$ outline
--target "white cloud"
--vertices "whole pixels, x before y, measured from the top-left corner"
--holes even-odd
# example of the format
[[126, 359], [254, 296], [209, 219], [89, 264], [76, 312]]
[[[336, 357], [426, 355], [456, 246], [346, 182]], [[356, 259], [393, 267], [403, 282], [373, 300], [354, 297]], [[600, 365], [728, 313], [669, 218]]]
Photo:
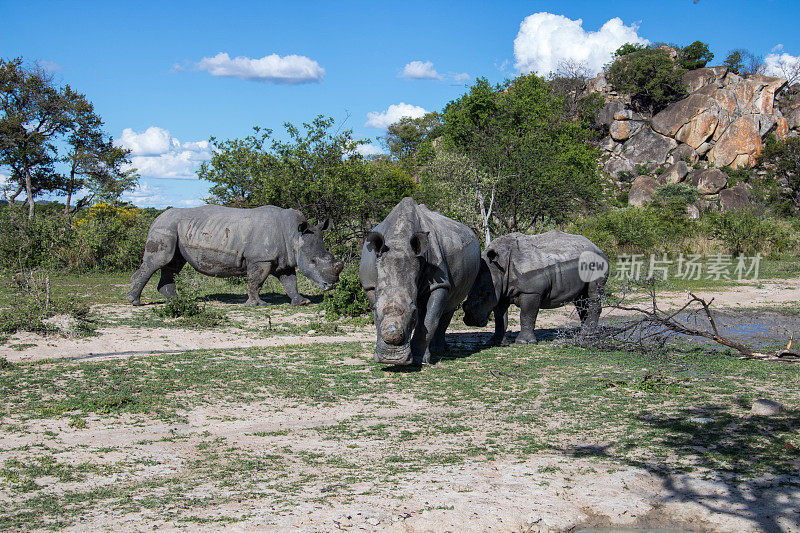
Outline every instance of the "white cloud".
[[356, 152], [360, 154], [365, 157], [378, 155], [382, 155], [386, 153], [380, 146], [371, 143], [369, 144], [364, 144], [360, 145], [356, 148]]
[[248, 80], [279, 84], [296, 84], [320, 82], [324, 79], [325, 71], [317, 62], [305, 56], [295, 55], [280, 56], [273, 54], [257, 59], [239, 56], [232, 59], [227, 53], [221, 52], [213, 57], [205, 57], [195, 65], [195, 69], [208, 71], [213, 76], [233, 77]]
[[122, 199], [141, 207], [153, 207], [162, 208], [167, 206], [166, 199], [160, 187], [155, 187], [141, 180], [134, 190], [123, 193]]
[[585, 31], [582, 27], [582, 19], [572, 20], [564, 16], [545, 12], [541, 12], [526, 17], [521, 24], [519, 32], [514, 41], [515, 68], [523, 73], [534, 72], [544, 75], [557, 71], [561, 62], [566, 61], [582, 64], [592, 73], [600, 72], [605, 64], [610, 61], [615, 50], [625, 43], [638, 43], [647, 44], [649, 41], [637, 35], [637, 25], [625, 26], [620, 18], [609, 19], [598, 31]]
[[116, 142], [118, 146], [129, 149], [134, 156], [142, 156], [159, 155], [168, 152], [172, 145], [170, 131], [158, 127], [152, 126], [140, 134], [129, 128], [124, 129], [121, 136]]
[[408, 104], [402, 102], [399, 104], [391, 104], [386, 111], [378, 112], [369, 112], [367, 115], [368, 119], [364, 126], [381, 129], [385, 129], [391, 124], [395, 123], [403, 117], [418, 118], [424, 116], [427, 112], [424, 108]]
[[197, 169], [202, 162], [212, 158], [212, 148], [208, 141], [187, 142], [182, 143], [171, 135], [168, 130], [153, 126], [140, 134], [129, 128], [124, 129], [121, 137], [115, 141], [116, 145], [131, 150], [131, 158], [132, 166], [136, 168], [143, 177], [183, 179], [195, 179]]
[[51, 73], [61, 71], [62, 69], [61, 65], [53, 61], [45, 60], [38, 61], [38, 65], [45, 69], [47, 71]]
[[456, 73], [452, 75], [454, 82], [458, 83], [462, 83], [470, 80], [471, 76], [467, 73]]
[[800, 81], [800, 56], [794, 56], [783, 51], [783, 45], [777, 45], [774, 50], [763, 59], [766, 66], [765, 72], [767, 75], [786, 78], [789, 84]]
[[433, 67], [433, 63], [430, 61], [413, 61], [407, 64], [406, 64], [399, 76], [400, 77], [410, 79], [430, 79], [441, 80], [442, 78]]

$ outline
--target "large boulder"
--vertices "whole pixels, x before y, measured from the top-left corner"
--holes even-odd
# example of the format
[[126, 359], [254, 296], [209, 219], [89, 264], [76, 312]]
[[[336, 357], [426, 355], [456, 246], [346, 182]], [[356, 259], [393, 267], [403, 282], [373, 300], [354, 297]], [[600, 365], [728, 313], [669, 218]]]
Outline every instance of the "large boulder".
[[679, 144], [673, 139], [655, 132], [649, 127], [644, 127], [634, 135], [630, 137], [623, 147], [622, 155], [634, 163], [639, 164], [655, 163], [657, 165], [663, 165], [671, 151]]
[[691, 94], [691, 95], [677, 102], [671, 104], [653, 117], [652, 126], [654, 130], [664, 135], [674, 136], [682, 127], [696, 116], [712, 107], [714, 103], [712, 98], [703, 94]]
[[746, 186], [739, 184], [729, 189], [724, 189], [719, 192], [719, 197], [720, 209], [724, 212], [750, 207], [751, 199], [751, 195], [749, 190]]
[[726, 187], [728, 178], [726, 174], [718, 169], [713, 168], [697, 171], [691, 174], [691, 183], [696, 186], [699, 193], [706, 195], [715, 194]]
[[737, 168], [744, 166], [752, 166], [755, 162], [762, 149], [762, 144], [760, 132], [760, 120], [758, 115], [745, 115], [735, 120], [718, 139], [715, 146], [709, 151], [707, 156], [709, 161], [717, 166], [730, 166]]
[[684, 161], [689, 164], [694, 164], [698, 162], [699, 158], [698, 152], [692, 147], [686, 144], [680, 144], [672, 153], [673, 161]]
[[618, 181], [622, 181], [625, 174], [630, 173], [632, 174], [635, 170], [635, 167], [633, 163], [627, 159], [618, 157], [612, 157], [603, 164], [603, 169], [610, 174], [612, 178]]
[[628, 196], [630, 205], [640, 207], [651, 201], [654, 193], [661, 185], [653, 178], [649, 176], [639, 176], [633, 182]]
[[595, 123], [609, 127], [613, 123], [617, 115], [624, 112], [625, 108], [624, 104], [616, 99], [611, 101], [607, 102], [600, 108], [595, 116]]
[[620, 142], [627, 139], [642, 129], [643, 125], [641, 122], [629, 120], [616, 120], [611, 123], [609, 130], [609, 132], [612, 138], [616, 141]]
[[718, 85], [727, 72], [727, 68], [723, 66], [716, 67], [705, 67], [689, 71], [684, 74], [683, 79], [689, 93], [693, 93], [708, 85]]
[[708, 94], [695, 93], [684, 99], [670, 105], [655, 116], [652, 122], [653, 129], [665, 135], [673, 137], [677, 140], [687, 144], [696, 149], [699, 146], [713, 135], [719, 123], [719, 109], [714, 98]]
[[661, 176], [665, 183], [679, 183], [685, 178], [689, 171], [689, 167], [685, 161], [679, 160], [668, 168]]
[[786, 84], [786, 79], [778, 77], [773, 77], [760, 74], [752, 74], [747, 78], [746, 82], [752, 85], [754, 89], [754, 96], [752, 103], [757, 110], [761, 113], [771, 115], [774, 113], [775, 93]]

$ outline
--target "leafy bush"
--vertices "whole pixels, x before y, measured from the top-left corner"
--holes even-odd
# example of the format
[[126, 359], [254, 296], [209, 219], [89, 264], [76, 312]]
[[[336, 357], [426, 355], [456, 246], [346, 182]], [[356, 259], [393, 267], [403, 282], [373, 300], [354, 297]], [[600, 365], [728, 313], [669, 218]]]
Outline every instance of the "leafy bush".
[[98, 203], [80, 213], [74, 220], [73, 225], [75, 235], [74, 244], [64, 259], [67, 265], [85, 269], [130, 270], [137, 268], [141, 261], [148, 229], [157, 214], [155, 210], [145, 210], [121, 207], [105, 203]]
[[681, 183], [673, 183], [661, 187], [654, 192], [653, 197], [654, 201], [664, 204], [676, 204], [684, 207], [695, 202], [698, 197], [697, 189], [688, 185]]
[[175, 281], [177, 296], [167, 301], [163, 307], [153, 310], [158, 316], [169, 318], [194, 317], [201, 314], [204, 311], [199, 302], [199, 282], [197, 276], [193, 276], [185, 271], [175, 276]]
[[794, 205], [795, 209], [800, 207], [800, 137], [789, 137], [783, 140], [779, 140], [773, 135], [769, 135], [766, 139], [765, 145], [758, 162], [760, 168], [767, 170], [767, 175], [777, 182], [785, 185], [789, 191], [787, 200], [791, 201]]
[[371, 309], [369, 302], [359, 280], [357, 263], [349, 263], [340, 275], [339, 281], [333, 290], [325, 294], [322, 305], [327, 317], [336, 318], [340, 316], [348, 316], [353, 317], [363, 315], [369, 313]]
[[0, 206], [0, 266], [5, 269], [16, 270], [28, 270], [40, 267], [56, 267], [61, 266], [60, 258], [64, 250], [70, 247], [74, 237], [72, 229], [64, 220], [59, 209], [41, 205], [34, 217], [29, 219], [26, 212], [18, 206]]
[[692, 234], [694, 230], [694, 223], [685, 216], [685, 205], [675, 205], [674, 203], [660, 204], [655, 203], [640, 208], [632, 207], [608, 211], [582, 221], [575, 225], [575, 230], [591, 240], [608, 254], [613, 255], [620, 252], [635, 253], [647, 253], [667, 249], [676, 242]]
[[154, 309], [153, 313], [162, 318], [178, 319], [171, 324], [194, 328], [209, 328], [225, 324], [228, 320], [224, 313], [208, 308], [205, 301], [200, 295], [201, 276], [192, 269], [178, 274], [175, 278], [177, 296], [167, 301], [162, 307]]
[[705, 231], [708, 235], [718, 238], [723, 242], [727, 252], [734, 254], [746, 254], [765, 253], [773, 257], [779, 256], [793, 245], [791, 233], [776, 220], [764, 218], [763, 214], [760, 209], [754, 208], [723, 212], [709, 212], [704, 219]]
[[608, 69], [607, 78], [615, 90], [632, 95], [633, 102], [640, 108], [646, 108], [650, 111], [654, 112], [686, 96], [686, 87], [682, 79], [685, 69], [675, 64], [666, 50], [654, 47], [643, 47], [624, 53], [620, 54], [621, 49], [617, 51], [617, 57]]
[[16, 206], [0, 206], [0, 266], [7, 269], [60, 268], [118, 270], [133, 270], [141, 261], [147, 232], [152, 221], [160, 212], [156, 210], [120, 207], [108, 204], [98, 204], [79, 212], [73, 217], [64, 215], [59, 204], [41, 205], [33, 218], [28, 219], [26, 212]]
[[59, 315], [66, 315], [74, 320], [74, 325], [69, 332], [78, 334], [89, 333], [92, 329], [87, 319], [89, 308], [85, 303], [69, 298], [53, 298], [50, 294], [49, 276], [35, 271], [28, 271], [12, 275], [11, 282], [12, 290], [15, 295], [14, 303], [10, 308], [0, 311], [0, 333], [11, 334], [21, 331], [25, 331], [37, 333], [60, 333], [58, 326], [44, 322], [49, 318]]

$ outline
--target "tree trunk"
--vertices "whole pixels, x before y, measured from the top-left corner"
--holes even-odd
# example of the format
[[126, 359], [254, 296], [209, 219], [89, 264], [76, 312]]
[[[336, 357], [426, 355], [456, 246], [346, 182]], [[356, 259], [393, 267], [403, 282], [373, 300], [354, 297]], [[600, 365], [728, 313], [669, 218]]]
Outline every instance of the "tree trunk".
[[67, 196], [65, 204], [64, 212], [65, 216], [69, 214], [70, 210], [71, 197], [73, 192], [74, 183], [75, 169], [74, 164], [71, 169], [69, 182], [67, 188]]
[[28, 218], [32, 219], [34, 215], [35, 205], [33, 197], [32, 184], [30, 171], [27, 160], [24, 164], [25, 187], [28, 198], [29, 209], [28, 207]]

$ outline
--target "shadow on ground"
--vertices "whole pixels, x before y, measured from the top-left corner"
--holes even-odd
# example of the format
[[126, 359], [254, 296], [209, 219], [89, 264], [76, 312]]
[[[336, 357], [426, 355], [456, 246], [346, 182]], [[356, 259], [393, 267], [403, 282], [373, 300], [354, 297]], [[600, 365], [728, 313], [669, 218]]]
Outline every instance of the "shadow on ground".
[[[636, 443], [578, 446], [555, 450], [576, 457], [594, 457], [641, 468], [658, 477], [663, 485], [662, 501], [696, 503], [712, 513], [748, 520], [761, 531], [786, 531], [787, 525], [800, 526], [800, 451], [785, 438], [800, 429], [800, 413], [791, 411], [770, 417], [751, 415], [747, 412], [732, 412], [732, 408], [707, 405], [693, 408], [685, 408], [676, 413], [646, 412], [639, 416], [640, 421], [651, 428], [657, 439], [676, 456], [683, 459], [691, 457], [695, 468], [714, 482], [699, 481], [696, 473], [691, 481], [681, 468], [657, 461], [634, 458]], [[740, 474], [755, 469], [759, 476], [753, 479], [740, 479]], [[749, 402], [739, 397], [739, 407], [749, 410]]]
[[[228, 304], [244, 304], [247, 299], [247, 295], [242, 293], [219, 292], [210, 294], [205, 296], [205, 300]], [[268, 292], [260, 295], [263, 300], [269, 305], [289, 304], [291, 300], [287, 295], [282, 293]], [[307, 298], [314, 304], [320, 304], [323, 300], [323, 295], [303, 295]]]

